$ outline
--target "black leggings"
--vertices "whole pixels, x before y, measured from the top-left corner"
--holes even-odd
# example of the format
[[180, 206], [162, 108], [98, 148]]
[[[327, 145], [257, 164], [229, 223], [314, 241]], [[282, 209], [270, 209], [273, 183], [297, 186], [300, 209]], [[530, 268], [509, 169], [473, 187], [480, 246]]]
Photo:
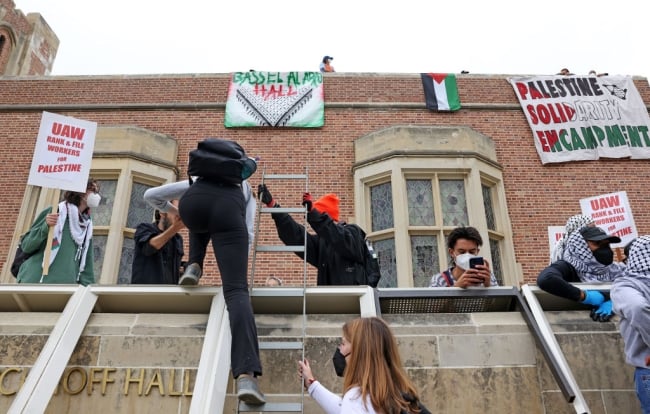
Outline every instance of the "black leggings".
[[232, 373], [235, 378], [241, 374], [249, 372], [259, 376], [263, 373], [259, 356], [259, 348], [256, 327], [247, 284], [248, 252], [248, 232], [245, 220], [245, 200], [240, 186], [215, 183], [200, 179], [192, 185], [179, 200], [179, 212], [182, 220], [191, 233], [197, 233], [200, 239], [202, 234], [209, 234], [222, 281], [222, 287], [229, 315], [232, 336], [231, 355], [231, 365]]
[[189, 256], [187, 264], [197, 263], [202, 269], [207, 249], [207, 246], [210, 240], [210, 233], [201, 233], [189, 232]]

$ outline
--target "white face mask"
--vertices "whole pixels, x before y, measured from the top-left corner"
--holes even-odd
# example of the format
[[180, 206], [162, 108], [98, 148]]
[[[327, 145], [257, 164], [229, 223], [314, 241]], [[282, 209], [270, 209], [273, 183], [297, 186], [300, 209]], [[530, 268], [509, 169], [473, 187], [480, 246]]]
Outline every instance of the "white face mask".
[[92, 193], [87, 196], [86, 203], [89, 208], [95, 208], [99, 206], [101, 200], [101, 196], [96, 193]]
[[470, 268], [469, 262], [470, 258], [477, 257], [477, 256], [470, 253], [466, 253], [456, 256], [454, 261], [456, 266], [464, 270], [466, 270]]

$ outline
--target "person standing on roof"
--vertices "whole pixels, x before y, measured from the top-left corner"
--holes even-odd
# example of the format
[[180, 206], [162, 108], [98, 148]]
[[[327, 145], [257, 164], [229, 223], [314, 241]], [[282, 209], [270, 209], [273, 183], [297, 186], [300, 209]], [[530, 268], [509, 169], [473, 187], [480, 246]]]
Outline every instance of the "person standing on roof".
[[329, 56], [325, 55], [327, 56], [324, 56], [320, 65], [320, 72], [335, 72], [334, 67], [330, 64], [333, 59], [333, 57]]

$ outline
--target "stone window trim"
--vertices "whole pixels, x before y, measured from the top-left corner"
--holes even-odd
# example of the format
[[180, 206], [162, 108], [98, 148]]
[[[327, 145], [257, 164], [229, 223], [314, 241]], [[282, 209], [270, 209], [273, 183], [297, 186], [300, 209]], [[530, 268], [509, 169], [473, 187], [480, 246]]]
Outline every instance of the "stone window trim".
[[[522, 275], [515, 260], [511, 226], [508, 216], [501, 166], [497, 161], [494, 141], [468, 127], [451, 127], [395, 126], [363, 136], [355, 141], [355, 160], [353, 168], [355, 191], [355, 220], [367, 231], [369, 239], [374, 241], [394, 238], [397, 267], [397, 287], [411, 287], [413, 283], [410, 237], [416, 235], [434, 235], [439, 237], [438, 252], [441, 268], [449, 264], [445, 238], [454, 227], [441, 225], [420, 227], [409, 226], [406, 199], [406, 179], [463, 179], [467, 195], [469, 224], [480, 229], [484, 241], [481, 251], [490, 258], [490, 240], [499, 244], [504, 285], [518, 285]], [[393, 228], [375, 232], [369, 231], [372, 227], [370, 211], [370, 187], [386, 182], [391, 182], [394, 207], [395, 224]], [[488, 230], [482, 194], [482, 185], [490, 188], [494, 210], [496, 228]], [[431, 269], [432, 275], [438, 273], [441, 269]]]
[[[101, 275], [95, 275], [98, 284], [116, 284], [125, 236], [132, 239], [135, 229], [126, 227], [129, 204], [129, 197], [134, 182], [154, 186], [179, 180], [179, 171], [177, 167], [178, 143], [173, 137], [134, 126], [102, 126], [97, 129], [90, 172], [90, 177], [100, 180], [116, 180], [116, 195], [111, 213], [110, 224], [94, 226], [94, 235], [106, 237], [106, 245]], [[22, 202], [22, 207], [16, 220], [14, 235], [1, 275], [3, 283], [15, 281], [9, 270], [20, 236], [27, 231], [38, 213], [47, 207], [56, 204], [62, 192], [56, 189], [27, 185]]]

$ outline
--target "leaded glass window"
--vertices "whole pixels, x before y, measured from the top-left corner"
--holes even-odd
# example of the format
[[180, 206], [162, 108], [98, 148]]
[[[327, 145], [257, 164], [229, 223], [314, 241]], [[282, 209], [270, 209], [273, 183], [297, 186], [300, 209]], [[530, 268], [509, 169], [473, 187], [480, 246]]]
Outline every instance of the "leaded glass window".
[[391, 183], [389, 182], [370, 187], [370, 195], [371, 209], [372, 225], [371, 227], [373, 232], [391, 228], [394, 226], [393, 212], [392, 189]]
[[437, 250], [437, 238], [434, 236], [411, 236], [412, 265], [413, 277], [413, 283], [414, 287], [429, 287], [432, 275], [437, 274], [440, 268]]
[[116, 194], [117, 180], [97, 180], [99, 187], [101, 198], [100, 205], [96, 208], [92, 209], [92, 214], [93, 224], [96, 226], [109, 226]]
[[377, 287], [397, 287], [397, 268], [395, 250], [395, 241], [392, 239], [379, 240], [373, 242], [373, 247], [378, 256], [378, 259], [380, 267], [381, 278]]
[[409, 224], [413, 226], [430, 226], [435, 224], [433, 201], [433, 193], [431, 180], [406, 180], [408, 213], [409, 215]]
[[145, 191], [152, 186], [134, 182], [132, 186], [127, 217], [127, 227], [136, 228], [140, 223], [145, 222], [149, 223], [153, 221], [154, 208], [145, 202], [143, 196]]
[[503, 274], [501, 254], [500, 245], [499, 241], [494, 239], [490, 239], [490, 246], [492, 259], [491, 268], [495, 276], [498, 281], [500, 286], [504, 286], [504, 281]]
[[131, 238], [123, 238], [123, 241], [121, 257], [118, 274], [118, 284], [131, 284], [132, 266], [134, 254], [135, 244], [134, 240]]
[[94, 262], [92, 263], [95, 281], [97, 283], [99, 283], [102, 271], [102, 268], [104, 260], [104, 255], [106, 248], [107, 236], [103, 235], [99, 235], [93, 234], [92, 238], [93, 250]]
[[439, 183], [443, 217], [443, 224], [446, 226], [451, 226], [456, 227], [466, 225], [469, 223], [468, 217], [467, 204], [465, 192], [464, 180], [440, 180]]
[[456, 127], [472, 139], [458, 140], [444, 129], [405, 126], [398, 129], [387, 128], [371, 139], [360, 139], [355, 142], [358, 156], [354, 169], [356, 197], [362, 204], [355, 209], [358, 218], [367, 230], [367, 235], [381, 254], [380, 240], [390, 239], [391, 248], [382, 253], [389, 255], [390, 265], [382, 264], [383, 277], [379, 285], [383, 287], [412, 287], [429, 286], [431, 276], [448, 267], [451, 262], [446, 246], [447, 236], [455, 227], [472, 226], [478, 229], [483, 238], [481, 253], [489, 261], [496, 277], [509, 283], [517, 278], [509, 221], [505, 202], [502, 169], [495, 157], [494, 143], [490, 138], [467, 127]]
[[492, 194], [492, 190], [490, 186], [482, 185], [483, 202], [487, 225], [488, 229], [492, 230], [496, 230], [496, 225], [494, 213], [493, 209]]

